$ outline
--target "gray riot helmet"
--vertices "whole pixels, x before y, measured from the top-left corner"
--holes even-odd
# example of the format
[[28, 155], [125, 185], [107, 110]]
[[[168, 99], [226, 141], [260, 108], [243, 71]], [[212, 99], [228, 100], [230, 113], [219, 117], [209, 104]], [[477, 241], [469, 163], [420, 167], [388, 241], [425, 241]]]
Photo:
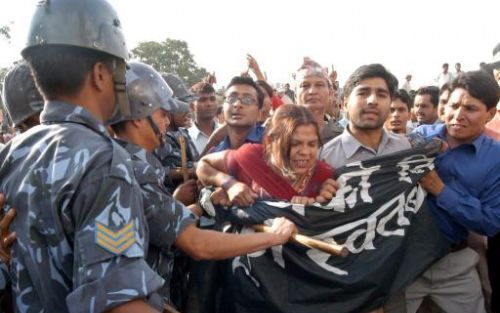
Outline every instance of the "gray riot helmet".
[[173, 91], [174, 98], [189, 104], [190, 103], [198, 99], [199, 97], [188, 89], [184, 81], [178, 75], [171, 73], [162, 73], [162, 77]]
[[151, 116], [156, 110], [161, 109], [170, 112], [175, 109], [177, 103], [172, 99], [173, 94], [172, 91], [157, 71], [150, 66], [140, 62], [130, 62], [129, 67], [126, 73], [126, 87], [128, 99], [130, 106], [130, 114], [120, 116], [114, 122], [145, 118]]
[[69, 46], [99, 51], [114, 56], [123, 61], [116, 60], [113, 65], [113, 78], [117, 104], [116, 109], [125, 114], [129, 113], [129, 107], [125, 91], [125, 62], [128, 58], [128, 51], [118, 15], [110, 4], [104, 0], [39, 0], [30, 24], [26, 46], [21, 52], [24, 58], [28, 57], [31, 49], [47, 46]]
[[177, 114], [184, 114], [188, 112], [190, 112], [189, 105], [189, 103], [187, 102], [182, 101], [178, 99], [174, 98], [174, 100], [176, 103], [176, 110], [172, 111], [172, 113]]
[[9, 115], [15, 127], [19, 127], [27, 119], [33, 115], [38, 114], [42, 111], [44, 100], [37, 88], [28, 65], [24, 63], [19, 63], [6, 74], [3, 89], [3, 100], [5, 108]]
[[104, 0], [39, 0], [34, 15], [32, 18], [26, 46], [21, 53], [25, 56], [26, 51], [33, 47], [48, 45], [62, 45], [80, 47], [103, 52], [125, 60], [128, 59], [128, 51], [122, 31], [120, 21], [117, 14], [110, 4]]

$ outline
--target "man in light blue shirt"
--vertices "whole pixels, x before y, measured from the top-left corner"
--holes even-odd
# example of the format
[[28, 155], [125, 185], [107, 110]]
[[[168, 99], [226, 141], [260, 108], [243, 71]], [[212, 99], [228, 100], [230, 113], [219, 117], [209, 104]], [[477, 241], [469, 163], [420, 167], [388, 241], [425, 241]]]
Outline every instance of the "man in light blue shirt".
[[223, 105], [224, 115], [227, 126], [227, 134], [221, 143], [214, 147], [210, 152], [217, 152], [229, 149], [236, 149], [245, 143], [261, 143], [264, 132], [264, 128], [257, 124], [260, 110], [263, 104], [264, 94], [252, 79], [247, 77], [234, 77], [229, 84], [225, 94], [226, 98]]
[[411, 148], [409, 141], [404, 137], [387, 132], [383, 127], [384, 123], [389, 115], [392, 98], [396, 91], [397, 85], [397, 79], [381, 65], [377, 64], [361, 66], [348, 80], [345, 87], [344, 99], [350, 117], [350, 121], [343, 133], [326, 144], [320, 154], [320, 158], [335, 168], [341, 167], [348, 163], [365, 160], [376, 156], [388, 154]]
[[[320, 158], [333, 167], [338, 168], [352, 162], [370, 159], [376, 156], [384, 155], [411, 148], [410, 143], [406, 138], [386, 131], [383, 126], [390, 112], [390, 105], [397, 88], [397, 79], [386, 68], [379, 64], [372, 64], [359, 67], [348, 79], [344, 88], [344, 99], [349, 115], [350, 121], [341, 135], [333, 139], [326, 144], [320, 154]], [[387, 302], [383, 307], [385, 313], [404, 313], [406, 307], [404, 293], [400, 291], [390, 296]]]

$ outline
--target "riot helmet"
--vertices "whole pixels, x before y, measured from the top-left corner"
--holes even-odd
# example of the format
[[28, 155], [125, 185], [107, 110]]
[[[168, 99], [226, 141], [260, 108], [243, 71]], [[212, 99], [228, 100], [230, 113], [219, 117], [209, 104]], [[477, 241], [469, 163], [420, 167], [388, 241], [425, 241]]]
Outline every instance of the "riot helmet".
[[131, 110], [128, 116], [123, 115], [119, 117], [120, 121], [144, 118], [149, 116], [154, 112], [160, 108], [168, 112], [175, 110], [176, 104], [173, 100], [173, 93], [169, 86], [167, 85], [158, 72], [148, 65], [140, 62], [130, 62], [126, 74], [126, 88]]
[[125, 62], [128, 58], [128, 51], [122, 30], [120, 21], [117, 14], [110, 4], [104, 0], [40, 0], [37, 4], [31, 23], [25, 48], [21, 52], [24, 58], [29, 57], [30, 50], [47, 46], [70, 46], [102, 52], [114, 56], [118, 59], [113, 63], [113, 78], [117, 104], [115, 110], [128, 114], [129, 110], [125, 89]]
[[174, 97], [173, 100], [175, 103], [175, 108], [174, 106], [170, 112], [171, 113], [176, 115], [179, 114], [184, 114], [188, 112], [190, 112], [189, 105], [189, 103], [178, 99]]
[[183, 114], [190, 111], [189, 104], [192, 100], [190, 99], [197, 99], [197, 96], [190, 92], [187, 88], [184, 82], [178, 75], [170, 73], [162, 73], [161, 75], [163, 79], [171, 89], [173, 92], [173, 97], [176, 104], [175, 108], [172, 109], [171, 114]]
[[173, 91], [173, 96], [177, 99], [189, 104], [190, 103], [198, 99], [198, 96], [191, 92], [187, 87], [184, 81], [178, 75], [171, 73], [162, 73], [162, 76], [165, 81]]
[[20, 127], [23, 122], [30, 117], [41, 112], [43, 108], [43, 98], [38, 90], [36, 86], [27, 63], [21, 62], [8, 72], [5, 78], [3, 89], [3, 100], [5, 108], [9, 115], [15, 127]]
[[32, 18], [26, 46], [21, 52], [24, 57], [29, 48], [46, 45], [59, 45], [74, 46], [103, 52], [117, 57], [124, 60], [128, 59], [128, 52], [118, 15], [109, 3], [104, 0], [39, 0], [34, 15]]

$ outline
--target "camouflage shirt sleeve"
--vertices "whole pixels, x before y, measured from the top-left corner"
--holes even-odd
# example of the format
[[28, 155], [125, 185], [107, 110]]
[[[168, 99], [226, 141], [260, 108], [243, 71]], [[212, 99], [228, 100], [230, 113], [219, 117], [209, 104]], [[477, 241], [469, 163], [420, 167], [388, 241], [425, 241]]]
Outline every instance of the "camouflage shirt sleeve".
[[74, 288], [65, 300], [71, 313], [95, 312], [102, 312], [137, 298], [146, 298], [162, 286], [163, 281], [147, 264], [144, 257], [148, 242], [148, 231], [143, 210], [143, 204], [139, 187], [133, 176], [132, 171], [124, 162], [118, 162], [113, 158], [110, 171], [105, 169], [94, 171], [104, 173], [94, 179], [91, 176], [83, 182], [78, 194], [75, 199], [72, 210], [75, 228], [74, 257]]
[[174, 243], [177, 237], [188, 225], [196, 223], [196, 219], [189, 209], [187, 209], [184, 205], [173, 199], [171, 195], [164, 191], [164, 187], [154, 185], [150, 185], [145, 206], [146, 204], [146, 213], [150, 230], [150, 238], [151, 244], [164, 249], [169, 249]]
[[143, 196], [144, 206], [149, 228], [150, 240], [151, 244], [161, 249], [168, 251], [174, 243], [177, 237], [188, 225], [196, 223], [196, 219], [189, 209], [179, 202], [174, 199], [163, 183], [164, 172], [160, 163], [154, 156], [148, 153], [146, 156], [147, 162], [134, 155], [134, 170], [136, 178], [141, 187]]

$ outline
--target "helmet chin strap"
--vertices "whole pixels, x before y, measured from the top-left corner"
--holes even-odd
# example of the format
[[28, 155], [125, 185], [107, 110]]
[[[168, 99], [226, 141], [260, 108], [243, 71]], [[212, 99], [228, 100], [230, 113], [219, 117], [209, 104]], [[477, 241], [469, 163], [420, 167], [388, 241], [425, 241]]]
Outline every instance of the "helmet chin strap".
[[176, 131], [178, 128], [175, 121], [175, 117], [173, 113], [169, 112], [168, 116], [170, 121], [169, 129], [173, 129], [171, 130]]
[[122, 116], [128, 116], [131, 114], [130, 107], [126, 91], [126, 81], [125, 77], [126, 69], [127, 64], [123, 61], [117, 61], [115, 58], [113, 61], [113, 72], [112, 74], [114, 89], [116, 97], [115, 111], [117, 111]]
[[152, 116], [147, 116], [147, 119], [153, 131], [156, 134], [161, 144], [163, 135], [161, 133], [159, 129], [151, 117]]

